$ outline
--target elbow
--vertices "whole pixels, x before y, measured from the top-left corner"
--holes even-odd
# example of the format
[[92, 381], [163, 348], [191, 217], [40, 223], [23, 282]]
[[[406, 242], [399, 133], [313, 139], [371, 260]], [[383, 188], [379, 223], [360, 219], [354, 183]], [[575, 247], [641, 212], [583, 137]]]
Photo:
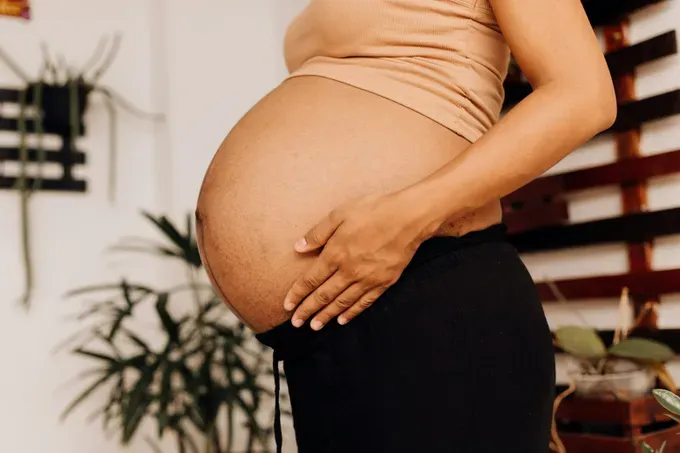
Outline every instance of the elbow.
[[610, 78], [608, 76], [609, 83], [604, 86], [601, 90], [601, 94], [598, 98], [598, 103], [597, 107], [600, 113], [600, 123], [601, 130], [606, 130], [613, 126], [617, 118], [618, 112], [618, 104], [614, 88]]
[[590, 82], [591, 90], [580, 90], [588, 94], [583, 101], [587, 104], [586, 111], [591, 113], [590, 117], [596, 134], [608, 129], [614, 124], [617, 118], [618, 106], [615, 90], [612, 80], [608, 72], [607, 74], [599, 77], [597, 83]]

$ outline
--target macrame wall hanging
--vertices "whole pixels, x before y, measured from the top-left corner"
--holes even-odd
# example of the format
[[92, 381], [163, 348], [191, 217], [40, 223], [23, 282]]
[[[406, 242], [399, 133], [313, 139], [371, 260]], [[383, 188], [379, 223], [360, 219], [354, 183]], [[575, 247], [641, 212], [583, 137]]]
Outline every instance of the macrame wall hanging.
[[[52, 57], [46, 45], [42, 44], [43, 60], [42, 68], [36, 77], [29, 76], [13, 58], [0, 48], [0, 59], [25, 85], [19, 88], [0, 88], [0, 130], [18, 134], [17, 147], [0, 147], [0, 189], [10, 189], [19, 191], [21, 220], [21, 238], [25, 275], [25, 288], [22, 302], [27, 308], [30, 304], [33, 285], [33, 269], [31, 257], [29, 210], [29, 200], [38, 191], [86, 192], [87, 181], [73, 177], [73, 167], [86, 163], [86, 153], [77, 147], [77, 139], [85, 134], [86, 128], [84, 117], [93, 95], [98, 94], [102, 96], [110, 118], [109, 169], [108, 194], [110, 202], [114, 201], [116, 189], [116, 162], [117, 106], [139, 117], [155, 121], [162, 120], [162, 116], [145, 113], [132, 105], [112, 89], [100, 83], [100, 79], [113, 62], [120, 47], [121, 35], [115, 35], [112, 40], [102, 38], [89, 61], [79, 68], [71, 67], [63, 56]], [[47, 135], [59, 137], [61, 144], [59, 149], [44, 149], [43, 137]], [[60, 177], [43, 177], [44, 164], [60, 167]], [[14, 104], [19, 107], [11, 110], [17, 112], [11, 116], [3, 117], [2, 103]]]
[[30, 19], [30, 9], [29, 0], [0, 0], [0, 16], [4, 16], [15, 17], [26, 19]]

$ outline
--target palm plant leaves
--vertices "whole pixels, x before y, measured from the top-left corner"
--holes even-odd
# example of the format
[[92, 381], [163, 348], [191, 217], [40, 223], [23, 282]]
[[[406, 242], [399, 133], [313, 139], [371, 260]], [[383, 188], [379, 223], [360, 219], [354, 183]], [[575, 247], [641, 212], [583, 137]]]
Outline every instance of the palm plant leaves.
[[200, 268], [202, 264], [196, 240], [192, 232], [193, 228], [190, 216], [187, 216], [187, 231], [183, 234], [177, 229], [167, 217], [163, 216], [156, 217], [147, 212], [141, 214], [154, 225], [163, 236], [166, 241], [170, 243], [172, 247], [165, 246], [145, 239], [139, 240], [135, 240], [132, 244], [129, 239], [127, 244], [123, 243], [113, 248], [122, 251], [134, 251], [152, 253], [163, 256], [177, 258], [181, 260], [195, 268]]
[[131, 440], [136, 431], [147, 412], [152, 401], [148, 391], [154, 379], [154, 375], [158, 366], [158, 362], [154, 362], [141, 369], [140, 376], [126, 399], [123, 409], [122, 437], [122, 441], [125, 445]]
[[[192, 227], [192, 216], [186, 217], [186, 232], [181, 232], [164, 216], [157, 217], [144, 213], [169, 244], [162, 245], [147, 241], [117, 248], [154, 253], [162, 257], [182, 260], [191, 271], [189, 283], [161, 290], [123, 279], [118, 283], [89, 286], [71, 291], [68, 297], [100, 295], [75, 318], [82, 322], [96, 323], [96, 327], [84, 328], [85, 336], [74, 336], [79, 341], [70, 353], [98, 364], [88, 375], [93, 378], [65, 409], [62, 419], [101, 389], [109, 388], [104, 402], [94, 415], [101, 418], [105, 429], [111, 427], [119, 431], [121, 443], [126, 444], [134, 438], [143, 420], [149, 419], [155, 421], [158, 438], [171, 431], [181, 452], [200, 453], [196, 443], [189, 433], [198, 430], [215, 453], [230, 453], [233, 448], [233, 419], [235, 410], [245, 415], [246, 427], [250, 432], [249, 449], [256, 440], [266, 448], [272, 432], [260, 426], [257, 415], [261, 409], [263, 396], [269, 396], [272, 392], [257, 384], [258, 376], [272, 372], [263, 357], [264, 349], [248, 347], [253, 337], [237, 319], [225, 316], [221, 303], [210, 286], [208, 291], [194, 280], [194, 271], [202, 266]], [[165, 337], [165, 343], [160, 345], [145, 336], [146, 332], [133, 329], [132, 323], [141, 312], [152, 314]], [[228, 418], [227, 424], [218, 426], [218, 416], [225, 407]], [[177, 314], [173, 307], [190, 309], [189, 313]], [[136, 309], [144, 304], [152, 310]], [[226, 446], [220, 445], [222, 439], [227, 439]], [[219, 433], [221, 427], [226, 428], [226, 433]]]
[[84, 401], [94, 392], [100, 388], [116, 375], [117, 369], [110, 368], [102, 370], [102, 376], [92, 383], [75, 398], [65, 409], [62, 413], [61, 418], [64, 419], [77, 407]]

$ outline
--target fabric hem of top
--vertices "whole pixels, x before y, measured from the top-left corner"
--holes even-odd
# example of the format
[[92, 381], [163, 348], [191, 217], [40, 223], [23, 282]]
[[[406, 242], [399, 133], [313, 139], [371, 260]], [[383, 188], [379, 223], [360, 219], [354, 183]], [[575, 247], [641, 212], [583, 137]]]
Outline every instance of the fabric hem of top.
[[[309, 62], [300, 69], [288, 75], [285, 80], [297, 77], [306, 76], [318, 76], [351, 86], [384, 98], [411, 110], [437, 123], [463, 138], [472, 144], [484, 134], [467, 125], [460, 119], [460, 115], [454, 116], [446, 113], [440, 114], [425, 111], [417, 106], [423, 102], [415, 102], [407, 95], [393, 96], [394, 90], [379, 87], [374, 84], [362, 82], [355, 77], [351, 77], [346, 74], [339, 74], [338, 67], [333, 67], [331, 71], [325, 71], [312, 63]], [[461, 106], [455, 104], [457, 110], [466, 110]], [[384, 80], [380, 82], [383, 87], [387, 85]], [[437, 101], [441, 102], [438, 97]]]

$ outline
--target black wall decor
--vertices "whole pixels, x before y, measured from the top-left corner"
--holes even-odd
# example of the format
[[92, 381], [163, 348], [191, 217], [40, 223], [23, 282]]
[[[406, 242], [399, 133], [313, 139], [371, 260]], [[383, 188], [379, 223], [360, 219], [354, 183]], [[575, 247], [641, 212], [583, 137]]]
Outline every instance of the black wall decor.
[[[16, 62], [0, 49], [0, 61], [5, 63], [25, 85], [21, 88], [0, 88], [0, 104], [9, 103], [18, 105], [18, 114], [11, 117], [3, 117], [0, 109], [0, 130], [18, 133], [18, 145], [14, 147], [0, 147], [0, 189], [12, 189], [20, 192], [22, 229], [22, 242], [25, 270], [25, 293], [23, 299], [25, 306], [29, 303], [33, 286], [29, 233], [29, 199], [37, 191], [85, 192], [87, 188], [86, 180], [74, 178], [74, 167], [86, 163], [85, 153], [77, 148], [77, 139], [83, 136], [86, 129], [84, 118], [93, 92], [102, 94], [111, 119], [109, 155], [109, 196], [112, 201], [115, 195], [116, 139], [116, 105], [137, 116], [154, 120], [161, 119], [159, 115], [148, 114], [139, 110], [111, 89], [99, 83], [100, 79], [113, 62], [120, 47], [121, 36], [116, 34], [110, 47], [107, 38], [102, 38], [90, 60], [78, 71], [66, 66], [63, 57], [53, 60], [43, 44], [43, 68], [35, 79], [27, 75]], [[61, 166], [61, 175], [56, 178], [43, 178], [43, 168], [45, 164]], [[42, 140], [46, 135], [59, 137], [62, 146], [55, 149], [44, 149]], [[9, 161], [18, 162], [11, 174], [3, 164]], [[38, 145], [34, 147], [28, 147], [29, 138]]]
[[[8, 147], [0, 148], [0, 162], [14, 161], [20, 163], [19, 170], [11, 174], [3, 170], [4, 165], [0, 167], [0, 189], [20, 189], [22, 178], [29, 189], [38, 190], [84, 192], [87, 187], [86, 181], [73, 178], [73, 166], [86, 163], [85, 153], [76, 149], [76, 138], [84, 134], [83, 116], [87, 100], [85, 90], [81, 87], [81, 99], [76, 105], [77, 124], [70, 125], [71, 107], [68, 101], [70, 86], [43, 86], [42, 100], [33, 98], [41, 90], [35, 86], [22, 90], [18, 89], [0, 89], [0, 103], [13, 103], [18, 105], [19, 116], [14, 118], [0, 117], [0, 130], [15, 132], [20, 135], [18, 147]], [[61, 147], [54, 149], [29, 148], [21, 145], [32, 135], [39, 142], [44, 135], [54, 135], [61, 139]], [[61, 167], [61, 178], [41, 178], [41, 166], [46, 163], [57, 164]], [[30, 116], [26, 111], [30, 108], [34, 113]]]

